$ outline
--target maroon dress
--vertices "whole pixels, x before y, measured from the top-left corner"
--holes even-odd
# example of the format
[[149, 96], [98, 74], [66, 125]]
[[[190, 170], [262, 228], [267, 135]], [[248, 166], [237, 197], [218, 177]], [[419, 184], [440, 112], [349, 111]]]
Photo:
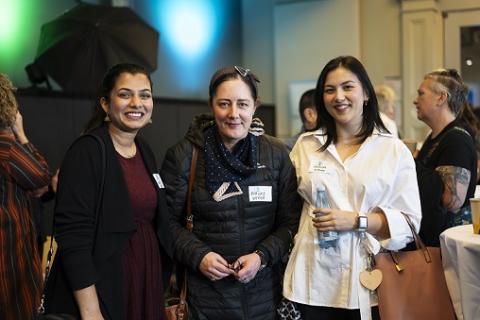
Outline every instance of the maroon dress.
[[138, 150], [134, 157], [127, 159], [118, 154], [119, 159], [127, 186], [134, 215], [134, 219], [137, 229], [124, 248], [122, 259], [123, 267], [124, 291], [126, 306], [126, 318], [130, 320], [155, 320], [164, 319], [164, 303], [160, 251], [153, 222], [157, 207], [157, 194], [152, 181], [145, 167], [141, 154]]

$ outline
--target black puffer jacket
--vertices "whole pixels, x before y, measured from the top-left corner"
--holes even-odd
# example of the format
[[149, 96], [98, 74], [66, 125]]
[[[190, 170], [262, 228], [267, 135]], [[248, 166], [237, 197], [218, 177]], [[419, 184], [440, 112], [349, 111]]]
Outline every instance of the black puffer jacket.
[[[281, 296], [281, 281], [283, 276], [282, 259], [286, 257], [294, 235], [297, 231], [301, 207], [301, 201], [297, 194], [296, 175], [285, 147], [278, 139], [265, 135], [258, 137], [258, 167], [256, 173], [239, 183], [244, 194], [216, 202], [205, 188], [204, 130], [214, 124], [212, 117], [200, 116], [194, 120], [185, 139], [168, 150], [162, 168], [162, 174], [167, 190], [167, 201], [172, 213], [171, 227], [175, 237], [174, 257], [188, 268], [188, 296], [192, 319], [274, 319], [276, 305]], [[246, 284], [241, 283], [231, 276], [218, 281], [209, 281], [199, 270], [200, 261], [209, 252], [213, 251], [221, 255], [231, 264], [240, 256], [251, 253], [257, 249], [262, 250], [267, 256], [268, 266], [259, 272], [253, 280]], [[197, 172], [193, 191], [192, 202], [194, 217], [194, 228], [191, 234], [185, 228], [185, 207], [192, 150], [192, 143], [200, 149], [197, 165]], [[248, 186], [272, 186], [272, 202], [249, 202]]]

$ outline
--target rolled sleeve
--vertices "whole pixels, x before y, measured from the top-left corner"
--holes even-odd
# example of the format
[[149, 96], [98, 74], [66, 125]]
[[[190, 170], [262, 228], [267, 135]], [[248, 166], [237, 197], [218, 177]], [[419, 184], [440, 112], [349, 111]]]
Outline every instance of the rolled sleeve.
[[405, 216], [409, 217], [416, 231], [419, 231], [421, 219], [421, 208], [416, 174], [415, 163], [406, 146], [403, 151], [402, 156], [399, 162], [400, 167], [397, 171], [397, 175], [392, 190], [392, 195], [388, 205], [379, 205], [378, 207], [383, 211], [388, 223], [390, 238], [380, 240], [382, 247], [391, 250], [399, 250], [406, 246], [409, 242], [413, 241], [413, 235]]
[[[413, 236], [410, 228], [404, 216], [401, 211], [397, 210], [380, 207], [383, 211], [388, 223], [390, 232], [390, 238], [382, 240], [380, 240], [380, 243], [383, 248], [390, 250], [399, 250], [405, 247], [409, 242], [413, 241]], [[418, 227], [420, 219], [415, 215], [409, 215], [418, 233]], [[419, 221], [416, 224], [415, 220]]]

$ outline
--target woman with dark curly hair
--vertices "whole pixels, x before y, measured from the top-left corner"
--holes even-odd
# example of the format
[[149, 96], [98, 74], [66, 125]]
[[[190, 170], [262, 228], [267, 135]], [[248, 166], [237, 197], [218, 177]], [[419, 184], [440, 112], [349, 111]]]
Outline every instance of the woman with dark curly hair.
[[22, 117], [18, 110], [18, 105], [14, 95], [14, 87], [6, 75], [0, 73], [0, 237], [0, 319], [22, 320], [33, 318], [37, 307], [40, 301], [41, 277], [41, 263], [36, 244], [36, 232], [31, 212], [31, 191], [49, 185], [49, 173], [48, 166], [45, 160], [28, 140], [23, 129], [23, 122]]

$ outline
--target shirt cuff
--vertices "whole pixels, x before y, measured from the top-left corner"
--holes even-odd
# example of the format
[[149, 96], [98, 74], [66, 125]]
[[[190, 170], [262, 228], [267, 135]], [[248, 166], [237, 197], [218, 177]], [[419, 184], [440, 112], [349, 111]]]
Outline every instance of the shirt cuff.
[[409, 226], [403, 214], [399, 210], [388, 208], [382, 207], [378, 207], [383, 211], [388, 223], [389, 228], [390, 238], [381, 240], [380, 241], [381, 246], [386, 249], [391, 250], [399, 250], [405, 247], [406, 245], [414, 240], [413, 235]]

